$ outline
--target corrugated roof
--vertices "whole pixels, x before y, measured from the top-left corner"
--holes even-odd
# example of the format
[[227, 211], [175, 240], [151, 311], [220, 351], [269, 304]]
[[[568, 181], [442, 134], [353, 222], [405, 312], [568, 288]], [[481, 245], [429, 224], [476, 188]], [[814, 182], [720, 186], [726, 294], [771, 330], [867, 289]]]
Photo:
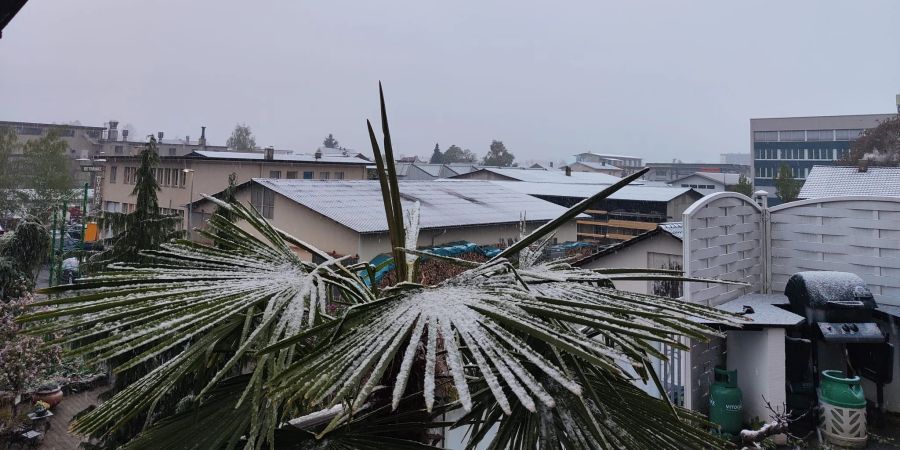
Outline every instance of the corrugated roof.
[[603, 163], [591, 162], [581, 161], [570, 164], [573, 165], [579, 164], [595, 169], [601, 170], [605, 170], [624, 171], [621, 168], [611, 165]]
[[610, 154], [602, 153], [595, 153], [590, 151], [588, 152], [584, 152], [576, 154], [574, 156], [589, 155], [593, 155], [607, 158], [608, 159], [643, 159], [635, 156], [625, 155]]
[[708, 172], [695, 172], [694, 174], [674, 180], [672, 183], [675, 184], [686, 178], [693, 176], [697, 176], [708, 179], [715, 182], [721, 183], [725, 185], [730, 185], [737, 184], [741, 174]]
[[[351, 156], [322, 155], [318, 160], [313, 154], [280, 154], [276, 153], [273, 157], [273, 161], [292, 162], [335, 163], [340, 164], [345, 164], [366, 165], [371, 163], [361, 158]], [[210, 151], [194, 151], [187, 156], [197, 156], [212, 159], [265, 160], [265, 153], [237, 152]]]
[[[608, 186], [608, 184], [577, 184], [555, 183], [539, 183], [512, 181], [490, 181], [502, 187], [526, 194], [540, 196], [587, 198], [599, 192]], [[691, 188], [660, 186], [629, 185], [610, 195], [609, 199], [667, 202], [692, 190]]]
[[430, 175], [435, 177], [439, 177], [443, 165], [439, 164], [429, 164], [417, 163], [416, 166], [422, 170]]
[[[561, 215], [567, 208], [527, 195], [509, 190], [488, 181], [399, 181], [401, 200], [405, 208], [410, 207], [417, 199], [420, 203], [420, 227], [424, 229], [440, 227], [467, 226], [506, 223], [517, 223], [524, 213], [529, 221], [548, 221]], [[271, 179], [252, 179], [258, 183], [359, 233], [385, 232], [387, 228], [379, 182], [374, 180], [334, 181]]]
[[572, 172], [571, 176], [567, 176], [563, 170], [556, 170], [505, 168], [483, 168], [479, 170], [488, 171], [506, 177], [525, 182], [548, 183], [561, 183], [565, 184], [574, 183], [603, 184], [613, 184], [621, 180], [621, 178], [601, 173], [583, 172]]
[[798, 197], [802, 199], [848, 196], [869, 196], [900, 197], [900, 167], [871, 167], [865, 172], [860, 172], [856, 166], [814, 166], [808, 175]]
[[679, 240], [683, 240], [683, 222], [666, 222], [658, 224], [658, 228], [666, 232], [679, 239]]

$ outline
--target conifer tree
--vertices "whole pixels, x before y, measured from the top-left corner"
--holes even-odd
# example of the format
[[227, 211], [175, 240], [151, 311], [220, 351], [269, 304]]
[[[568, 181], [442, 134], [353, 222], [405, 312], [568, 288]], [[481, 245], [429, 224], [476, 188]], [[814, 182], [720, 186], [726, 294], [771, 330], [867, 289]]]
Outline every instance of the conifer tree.
[[156, 140], [152, 136], [140, 154], [141, 164], [135, 174], [135, 185], [131, 195], [137, 197], [134, 211], [129, 213], [120, 213], [104, 211], [98, 220], [104, 229], [112, 232], [113, 236], [105, 241], [106, 250], [92, 256], [87, 267], [88, 271], [99, 269], [115, 262], [141, 262], [143, 258], [140, 252], [159, 248], [161, 244], [182, 236], [183, 232], [177, 229], [183, 218], [172, 214], [162, 214], [159, 209], [157, 192], [160, 188], [154, 176], [154, 168], [159, 162]]
[[444, 163], [443, 159], [443, 154], [441, 151], [438, 143], [436, 143], [435, 146], [433, 153], [430, 159], [429, 163], [434, 164], [442, 164]]

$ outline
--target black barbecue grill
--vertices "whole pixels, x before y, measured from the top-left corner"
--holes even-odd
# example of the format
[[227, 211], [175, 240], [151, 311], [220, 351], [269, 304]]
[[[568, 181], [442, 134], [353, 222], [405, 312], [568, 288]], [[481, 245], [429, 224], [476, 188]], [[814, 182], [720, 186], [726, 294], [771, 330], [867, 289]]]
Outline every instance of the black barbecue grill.
[[790, 351], [789, 366], [796, 368], [794, 377], [789, 374], [789, 383], [812, 379], [813, 384], [818, 385], [819, 362], [818, 351], [837, 351], [844, 355], [848, 374], [866, 377], [876, 383], [879, 409], [883, 404], [883, 385], [892, 381], [893, 346], [888, 342], [888, 336], [874, 321], [874, 311], [877, 305], [871, 292], [860, 277], [851, 273], [827, 271], [795, 273], [787, 282], [784, 293], [790, 302], [792, 311], [807, 318], [800, 336], [794, 336], [793, 342], [810, 342], [811, 373], [802, 374], [804, 364], [795, 359], [804, 352], [796, 350]]
[[807, 325], [816, 336], [829, 343], [880, 343], [886, 341], [886, 336], [874, 321], [873, 313], [877, 306], [873, 296], [863, 280], [853, 273], [822, 271], [820, 272], [800, 272], [793, 275], [786, 285], [785, 292], [795, 313], [805, 317]]

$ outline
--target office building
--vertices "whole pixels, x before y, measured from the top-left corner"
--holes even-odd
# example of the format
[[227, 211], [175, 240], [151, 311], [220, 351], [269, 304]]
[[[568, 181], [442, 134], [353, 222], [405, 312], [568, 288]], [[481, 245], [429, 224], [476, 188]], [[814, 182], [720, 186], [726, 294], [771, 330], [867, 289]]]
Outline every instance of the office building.
[[874, 127], [884, 120], [895, 117], [895, 114], [867, 114], [861, 115], [823, 116], [750, 119], [751, 145], [753, 161], [753, 176], [754, 188], [768, 191], [772, 198], [775, 194], [774, 179], [783, 164], [790, 168], [793, 178], [804, 180], [815, 165], [833, 165], [847, 155], [853, 143], [865, 129]]

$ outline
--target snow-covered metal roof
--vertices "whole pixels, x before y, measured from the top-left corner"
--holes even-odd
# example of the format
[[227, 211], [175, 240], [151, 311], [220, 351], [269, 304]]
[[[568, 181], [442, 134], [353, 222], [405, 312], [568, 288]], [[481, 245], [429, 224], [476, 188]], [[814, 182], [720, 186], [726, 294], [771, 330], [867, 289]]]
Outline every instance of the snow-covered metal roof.
[[658, 228], [666, 232], [679, 239], [679, 240], [683, 240], [683, 222], [666, 222], [658, 224]]
[[525, 182], [548, 183], [562, 183], [566, 184], [577, 183], [600, 184], [613, 184], [621, 180], [621, 178], [606, 174], [589, 172], [572, 172], [571, 176], [567, 176], [564, 171], [560, 170], [529, 169], [523, 168], [481, 168], [480, 170], [488, 171], [511, 179]]
[[869, 167], [865, 172], [861, 172], [857, 166], [814, 166], [808, 175], [799, 195], [800, 199], [807, 199], [831, 197], [857, 196], [900, 197], [900, 167]]
[[725, 186], [739, 183], [740, 174], [739, 174], [708, 172], [695, 172], [694, 174], [674, 180], [672, 183], [674, 185], [678, 184], [682, 180], [695, 176], [698, 176], [725, 185]]
[[[340, 164], [367, 165], [371, 162], [358, 157], [337, 155], [322, 155], [319, 159], [312, 154], [281, 154], [275, 153], [272, 160], [283, 162], [306, 162], [317, 163]], [[195, 151], [186, 156], [202, 157], [209, 159], [240, 160], [265, 160], [265, 153], [245, 152], [204, 151]]]
[[782, 294], [766, 294], [750, 293], [716, 307], [718, 309], [735, 313], [745, 313], [743, 316], [751, 320], [746, 326], [779, 327], [791, 327], [801, 324], [805, 318], [778, 306], [790, 305], [788, 299]]
[[[514, 181], [491, 181], [491, 182], [508, 189], [531, 195], [540, 196], [587, 198], [599, 192], [609, 186], [605, 184], [579, 184], [522, 182]], [[628, 185], [612, 194], [607, 198], [617, 200], [630, 200], [664, 202], [668, 202], [692, 190], [691, 188], [660, 186]]]
[[436, 177], [440, 176], [440, 173], [443, 166], [442, 164], [417, 163], [416, 166], [425, 172], [432, 176]]
[[[415, 201], [420, 201], [420, 229], [441, 227], [472, 226], [506, 223], [518, 223], [523, 213], [529, 221], [546, 221], [554, 219], [566, 211], [564, 207], [527, 195], [509, 190], [487, 181], [446, 182], [442, 181], [399, 181], [401, 204], [410, 208]], [[270, 189], [359, 233], [385, 232], [388, 228], [383, 208], [383, 202], [379, 181], [373, 180], [335, 181], [271, 179], [258, 178], [253, 181]]]
[[581, 161], [570, 164], [573, 165], [583, 165], [594, 169], [601, 170], [624, 171], [621, 168], [611, 165], [603, 163]]
[[643, 158], [627, 155], [622, 155], [602, 153], [597, 153], [591, 151], [585, 152], [575, 154], [575, 156], [588, 155], [593, 155], [607, 158], [608, 159], [641, 159]]

